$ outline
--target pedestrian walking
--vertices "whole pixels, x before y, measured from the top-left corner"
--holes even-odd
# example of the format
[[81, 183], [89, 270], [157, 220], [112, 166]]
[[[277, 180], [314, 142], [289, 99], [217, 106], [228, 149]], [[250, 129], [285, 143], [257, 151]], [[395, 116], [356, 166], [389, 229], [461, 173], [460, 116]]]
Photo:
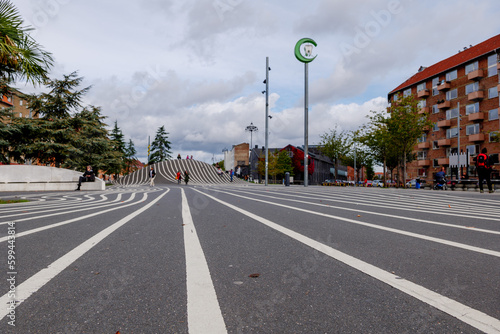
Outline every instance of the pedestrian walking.
[[176, 179], [179, 185], [180, 183], [181, 185], [182, 176], [181, 178], [181, 173], [179, 170], [176, 175]]
[[491, 169], [491, 158], [487, 154], [487, 149], [483, 148], [480, 154], [476, 158], [476, 168], [478, 173], [480, 193], [484, 192], [483, 187], [483, 183], [485, 179], [489, 190], [489, 193], [493, 193], [492, 185], [490, 177]]
[[152, 166], [151, 165], [149, 173], [150, 181], [150, 185], [151, 187], [155, 185], [154, 183], [155, 175], [156, 175], [154, 170]]
[[234, 182], [233, 181], [234, 172], [232, 168], [230, 171], [230, 182]]
[[184, 175], [184, 180], [186, 185], [188, 184], [189, 180], [189, 174], [187, 170], [185, 170]]

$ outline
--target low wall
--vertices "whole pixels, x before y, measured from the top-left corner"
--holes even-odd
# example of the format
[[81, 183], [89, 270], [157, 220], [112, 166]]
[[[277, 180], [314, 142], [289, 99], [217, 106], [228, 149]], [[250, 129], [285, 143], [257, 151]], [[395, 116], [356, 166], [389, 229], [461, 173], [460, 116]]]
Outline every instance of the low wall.
[[[79, 178], [84, 173], [66, 169], [51, 167], [27, 165], [2, 165], [0, 168], [0, 191], [68, 191], [76, 189]], [[105, 182], [97, 177], [94, 182], [86, 182], [82, 183], [81, 190], [105, 190]]]

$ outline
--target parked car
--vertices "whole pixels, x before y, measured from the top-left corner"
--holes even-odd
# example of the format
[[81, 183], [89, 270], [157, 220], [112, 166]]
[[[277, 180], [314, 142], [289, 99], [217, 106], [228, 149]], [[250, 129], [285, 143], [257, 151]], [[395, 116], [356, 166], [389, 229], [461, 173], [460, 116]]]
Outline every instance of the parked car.
[[[406, 187], [416, 188], [416, 183], [417, 179], [413, 179], [411, 180], [406, 183]], [[418, 179], [420, 183], [420, 187], [421, 187], [425, 184], [425, 180], [419, 179]]]
[[372, 182], [372, 186], [375, 187], [384, 187], [384, 184], [382, 180], [373, 180]]
[[365, 186], [368, 187], [372, 187], [373, 183], [373, 181], [372, 180], [368, 180], [365, 182]]

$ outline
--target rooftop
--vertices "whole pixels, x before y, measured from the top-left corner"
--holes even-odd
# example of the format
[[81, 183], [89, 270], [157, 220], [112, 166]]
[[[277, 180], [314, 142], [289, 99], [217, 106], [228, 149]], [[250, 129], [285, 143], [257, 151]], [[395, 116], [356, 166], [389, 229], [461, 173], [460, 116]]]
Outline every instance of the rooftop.
[[415, 74], [390, 92], [389, 95], [396, 92], [428, 79], [453, 68], [496, 50], [500, 49], [500, 34], [489, 39], [474, 46], [472, 46], [452, 56], [426, 68], [422, 67], [420, 71]]

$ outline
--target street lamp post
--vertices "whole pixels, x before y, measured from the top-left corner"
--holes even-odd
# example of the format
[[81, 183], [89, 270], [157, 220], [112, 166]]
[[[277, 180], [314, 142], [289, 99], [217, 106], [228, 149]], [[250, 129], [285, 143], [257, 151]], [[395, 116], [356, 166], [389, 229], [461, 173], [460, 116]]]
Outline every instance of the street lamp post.
[[269, 57], [266, 57], [266, 78], [265, 82], [266, 84], [266, 88], [265, 93], [266, 91], [265, 112], [265, 186], [268, 186], [268, 162], [269, 164], [268, 157], [268, 138], [269, 132], [268, 128], [269, 112], [269, 63]]
[[[307, 187], [308, 185], [308, 63], [314, 60], [317, 56], [312, 57], [313, 46], [317, 46], [316, 42], [312, 39], [308, 38], [302, 38], [296, 43], [295, 50], [295, 55], [297, 59], [305, 64], [305, 77], [304, 112], [304, 186]], [[301, 53], [301, 46], [304, 45], [304, 54]]]
[[251, 122], [251, 124], [245, 128], [245, 131], [249, 131], [251, 134], [251, 139], [249, 157], [249, 168], [250, 178], [252, 178], [252, 168], [251, 155], [253, 144], [253, 132], [259, 131], [258, 130], [257, 126], [253, 125], [253, 122]]

